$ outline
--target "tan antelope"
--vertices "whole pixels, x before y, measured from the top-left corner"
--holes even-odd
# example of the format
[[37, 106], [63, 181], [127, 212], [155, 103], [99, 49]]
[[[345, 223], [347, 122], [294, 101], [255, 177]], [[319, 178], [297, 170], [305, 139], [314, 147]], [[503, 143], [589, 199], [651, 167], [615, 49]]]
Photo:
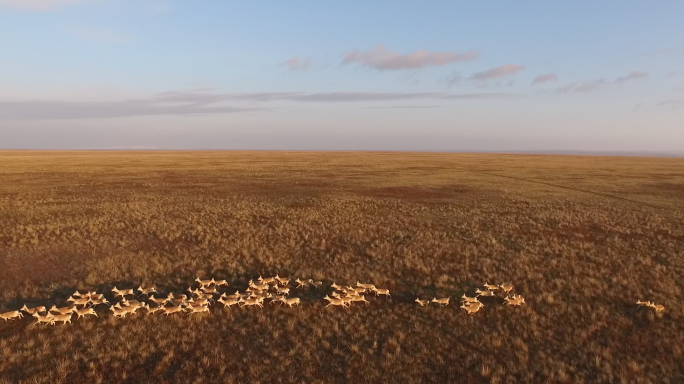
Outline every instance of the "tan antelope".
[[92, 307], [88, 307], [90, 308], [85, 308], [78, 310], [74, 311], [77, 315], [77, 319], [78, 319], [83, 316], [89, 315], [93, 315], [97, 317], [99, 317]]
[[20, 310], [25, 312], [31, 315], [38, 314], [36, 313], [46, 312], [46, 307], [44, 306], [37, 306], [32, 308], [28, 308], [25, 303], [24, 305]]
[[483, 285], [486, 290], [494, 291], [498, 290], [499, 286], [495, 285], [491, 285], [491, 284], [486, 283]]
[[374, 291], [376, 287], [372, 284], [364, 284], [357, 281], [356, 286], [358, 287], [365, 288], [363, 289]]
[[228, 299], [225, 295], [221, 295], [217, 301], [217, 302], [222, 304], [224, 308], [234, 305], [238, 303], [237, 300], [233, 299]]
[[146, 288], [145, 289], [142, 285], [137, 288], [137, 289], [140, 293], [140, 295], [148, 295], [151, 293], [157, 293], [157, 291], [155, 287], [153, 286]]
[[656, 312], [663, 312], [665, 308], [664, 305], [660, 305], [654, 304], [651, 306], [655, 311]]
[[18, 310], [14, 310], [16, 311], [9, 311], [4, 313], [0, 313], [0, 318], [6, 321], [11, 319], [11, 320], [24, 317], [23, 316], [23, 314]]
[[179, 305], [180, 306], [164, 307], [163, 308], [163, 315], [167, 316], [174, 313], [178, 313], [183, 311], [183, 307]]
[[415, 301], [416, 302], [420, 305], [418, 306], [424, 307], [428, 305], [429, 305], [430, 301], [428, 299], [422, 300], [418, 298], [416, 298]]
[[338, 285], [334, 282], [333, 282], [331, 286], [331, 288], [335, 289], [336, 290], [342, 290], [342, 287]]
[[36, 324], [47, 323], [45, 324], [50, 324], [54, 325], [54, 321], [53, 320], [54, 316], [53, 314], [48, 312], [46, 315], [41, 315], [37, 313], [32, 314], [34, 315], [32, 316], [36, 318]]
[[70, 313], [71, 314], [55, 315], [52, 318], [52, 324], [53, 324], [57, 322], [62, 322], [63, 326], [64, 325], [67, 323], [72, 324], [71, 321], [72, 314]]
[[440, 305], [442, 306], [446, 306], [449, 304], [450, 298], [451, 297], [446, 297], [448, 298], [439, 298], [441, 299], [433, 298], [431, 301], [431, 303], [435, 303]]
[[148, 299], [149, 300], [154, 303], [160, 305], [162, 305], [166, 303], [169, 299], [168, 297], [160, 298], [155, 297], [153, 296], [149, 296]]
[[287, 299], [287, 297], [283, 295], [281, 295], [275, 294], [277, 295], [273, 295], [270, 299], [271, 299], [270, 304], [273, 304], [279, 302], [283, 305], [282, 301], [283, 299]]
[[357, 296], [350, 296], [351, 302], [365, 302], [366, 304], [370, 304], [369, 303], [364, 296], [360, 295], [355, 295]]
[[151, 315], [159, 311], [164, 309], [165, 308], [161, 306], [149, 307], [151, 306], [146, 306], [148, 316], [149, 315]]
[[483, 306], [483, 304], [478, 302], [479, 303], [471, 303], [465, 304], [467, 303], [462, 304], [460, 308], [464, 309], [468, 315], [471, 315], [477, 313]]
[[287, 286], [289, 284], [290, 280], [289, 278], [282, 278], [277, 275], [276, 275], [275, 279], [278, 281], [279, 285], [283, 286]]
[[225, 296], [225, 299], [230, 299], [237, 300], [241, 298], [243, 296], [238, 292], [240, 291], [236, 291], [235, 293], [231, 295], [227, 295], [227, 297], [225, 294], [221, 296]]
[[110, 291], [114, 292], [115, 296], [115, 297], [119, 297], [119, 296], [123, 298], [124, 297], [130, 295], [130, 296], [134, 296], [134, 292], [133, 289], [118, 290], [116, 286]]
[[77, 289], [71, 296], [76, 297], [87, 297], [88, 293], [89, 292], [84, 293], [80, 293]]
[[382, 295], [391, 297], [389, 289], [381, 289], [375, 288], [374, 291], [376, 295], [377, 296]]
[[263, 278], [260, 275], [259, 278], [257, 280], [262, 284], [275, 284], [277, 280], [276, 279], [275, 277]]
[[306, 288], [308, 287], [308, 283], [297, 278], [296, 280], [295, 278], [295, 283], [297, 284], [297, 288]]
[[54, 304], [49, 310], [51, 312], [56, 312], [61, 315], [71, 314], [75, 309], [75, 306], [57, 308]]
[[281, 302], [289, 306], [290, 307], [292, 307], [300, 304], [301, 302], [300, 298], [296, 297], [292, 298], [287, 298], [283, 297], [281, 300]]
[[210, 312], [208, 307], [206, 306], [199, 305], [197, 306], [192, 306], [192, 305], [188, 307], [187, 306], [186, 311], [188, 311], [188, 315], [190, 315], [194, 313], [208, 313]]
[[95, 291], [90, 291], [85, 294], [85, 297], [92, 299], [90, 300], [96, 299], [100, 299], [104, 297], [104, 295], [102, 294], [100, 294]]
[[464, 294], [463, 295], [460, 300], [464, 303], [478, 303], [479, 301], [478, 297], [469, 297]]
[[201, 299], [193, 300], [195, 299], [191, 299], [187, 301], [193, 306], [208, 306], [210, 305], [210, 301], [207, 299]]
[[476, 294], [477, 296], [486, 297], [491, 297], [495, 296], [495, 292], [494, 291], [486, 290], [483, 291], [479, 289], [476, 289]]
[[513, 306], [519, 306], [523, 304], [525, 299], [520, 296], [512, 295], [514, 296], [508, 296], [504, 298], [505, 304]]
[[248, 284], [250, 288], [261, 291], [266, 291], [269, 289], [269, 285], [266, 283], [255, 284], [251, 279]]
[[513, 289], [515, 287], [511, 284], [507, 284], [506, 283], [499, 285], [499, 286], [504, 293], [506, 294], [510, 293]]
[[215, 283], [215, 280], [213, 278], [209, 280], [201, 280], [198, 276], [195, 280], [201, 287], [208, 286], [214, 283]]
[[129, 312], [125, 310], [120, 309], [115, 306], [111, 306], [113, 307], [109, 307], [110, 311], [112, 312], [114, 317], [120, 318], [124, 318]]
[[202, 290], [205, 295], [212, 295], [217, 294], [219, 293], [217, 289], [214, 287], [201, 287]]
[[287, 287], [280, 287], [282, 288], [278, 288], [276, 293], [280, 295], [286, 296], [289, 295], [290, 291], [291, 290]]
[[228, 282], [225, 280], [216, 280], [214, 283], [215, 286], [229, 286]]
[[90, 298], [80, 298], [76, 299], [72, 297], [71, 297], [66, 300], [72, 303], [72, 305], [76, 306], [81, 305], [84, 307], [92, 302]]
[[343, 299], [339, 298], [332, 298], [327, 295], [325, 297], [325, 301], [326, 299], [329, 303], [324, 307], [333, 306], [341, 306], [346, 308], [349, 305]]
[[263, 306], [260, 298], [250, 298], [248, 299], [244, 299], [240, 302], [239, 306], [240, 308], [244, 308], [246, 306], [258, 306], [263, 309]]
[[321, 281], [314, 281], [313, 279], [309, 279], [308, 282], [311, 285], [315, 288], [320, 288], [322, 286], [323, 282]]

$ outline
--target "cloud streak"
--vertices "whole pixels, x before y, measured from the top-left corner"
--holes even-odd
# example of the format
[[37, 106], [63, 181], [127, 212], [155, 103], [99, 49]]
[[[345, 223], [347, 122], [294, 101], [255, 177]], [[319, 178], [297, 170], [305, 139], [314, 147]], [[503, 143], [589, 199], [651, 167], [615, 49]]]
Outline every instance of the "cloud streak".
[[474, 80], [485, 81], [497, 78], [514, 75], [519, 72], [525, 69], [524, 65], [507, 64], [502, 66], [498, 67], [482, 72], [475, 73], [470, 78]]
[[308, 70], [311, 65], [312, 57], [310, 56], [304, 60], [300, 60], [296, 55], [290, 59], [282, 62], [277, 65], [287, 68], [292, 71], [297, 70]]
[[88, 2], [93, 0], [0, 0], [0, 6], [4, 6], [13, 9], [27, 11], [47, 11], [71, 4]]
[[345, 64], [358, 63], [363, 66], [380, 70], [393, 70], [416, 69], [432, 66], [441, 66], [452, 63], [475, 60], [480, 55], [476, 52], [470, 51], [458, 54], [452, 51], [431, 53], [426, 50], [421, 50], [406, 54], [390, 51], [382, 44], [378, 44], [373, 48], [366, 51], [360, 51], [355, 49], [345, 56], [342, 63]]
[[558, 88], [555, 90], [559, 93], [576, 93], [574, 92], [582, 93], [594, 91], [604, 87], [614, 86], [616, 85], [620, 86], [628, 82], [640, 79], [648, 78], [648, 73], [640, 71], [631, 71], [628, 75], [618, 77], [611, 82], [609, 79], [603, 78], [592, 80], [587, 80], [575, 82]]
[[632, 71], [627, 75], [616, 78], [614, 82], [617, 84], [624, 84], [625, 82], [646, 78], [648, 77], [648, 73], [640, 71]]
[[544, 83], [558, 80], [558, 76], [554, 73], [550, 73], [548, 74], [544, 74], [536, 76], [531, 83], [532, 85]]
[[314, 93], [292, 92], [230, 93], [218, 93], [211, 89], [196, 89], [187, 91], [175, 91], [160, 93], [148, 98], [112, 101], [58, 101], [42, 100], [0, 101], [0, 120], [29, 120], [115, 118], [140, 116], [167, 115], [171, 116], [224, 114], [272, 109], [264, 103], [280, 101], [318, 103], [387, 102], [409, 100], [440, 100], [471, 99], [497, 99], [514, 97], [514, 95], [493, 93], [469, 94], [454, 94], [438, 92], [416, 92], [412, 93], [392, 92], [330, 92]]

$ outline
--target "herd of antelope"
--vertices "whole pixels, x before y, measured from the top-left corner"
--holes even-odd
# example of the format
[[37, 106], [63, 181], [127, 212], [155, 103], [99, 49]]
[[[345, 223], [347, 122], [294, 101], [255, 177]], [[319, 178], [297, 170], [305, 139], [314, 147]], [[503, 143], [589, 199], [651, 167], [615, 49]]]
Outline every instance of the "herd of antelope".
[[[197, 288], [189, 287], [186, 293], [169, 293], [165, 296], [157, 296], [158, 292], [154, 286], [146, 287], [140, 286], [136, 289], [119, 289], [115, 286], [111, 291], [118, 301], [112, 305], [101, 293], [91, 291], [83, 293], [76, 291], [67, 300], [69, 304], [63, 307], [52, 306], [48, 309], [44, 306], [37, 306], [30, 308], [25, 305], [18, 310], [0, 313], [0, 318], [6, 321], [21, 318], [26, 314], [32, 315], [38, 324], [70, 324], [74, 314], [79, 318], [90, 315], [98, 317], [95, 307], [105, 304], [115, 318], [124, 318], [142, 309], [149, 315], [159, 312], [166, 316], [179, 313], [185, 313], [189, 315], [208, 312], [211, 304], [217, 302], [226, 307], [237, 306], [241, 308], [252, 306], [263, 308], [264, 301], [269, 300], [271, 305], [277, 303], [291, 307], [299, 305], [302, 300], [298, 297], [291, 297], [290, 279], [277, 276], [266, 278], [259, 277], [256, 281], [250, 280], [247, 289], [242, 293], [238, 290], [231, 294], [226, 293], [228, 282], [221, 280], [196, 278]], [[328, 303], [324, 307], [337, 306], [347, 308], [356, 302], [370, 304], [365, 295], [371, 293], [377, 296], [392, 297], [388, 288], [378, 288], [372, 284], [365, 284], [357, 281], [356, 286], [342, 286], [332, 283], [333, 292], [324, 297]], [[526, 302], [523, 297], [512, 293], [514, 287], [510, 284], [493, 285], [485, 283], [482, 289], [476, 289], [475, 296], [462, 295], [460, 308], [470, 315], [477, 313], [484, 305], [479, 298], [501, 296], [507, 306], [520, 306]], [[324, 283], [310, 279], [297, 279], [293, 281], [296, 285], [295, 289], [320, 288]], [[433, 303], [442, 306], [449, 306], [450, 298], [434, 298], [432, 300], [416, 298], [415, 302], [423, 308]], [[658, 312], [664, 311], [664, 306], [649, 302], [637, 301], [637, 305], [651, 308]]]

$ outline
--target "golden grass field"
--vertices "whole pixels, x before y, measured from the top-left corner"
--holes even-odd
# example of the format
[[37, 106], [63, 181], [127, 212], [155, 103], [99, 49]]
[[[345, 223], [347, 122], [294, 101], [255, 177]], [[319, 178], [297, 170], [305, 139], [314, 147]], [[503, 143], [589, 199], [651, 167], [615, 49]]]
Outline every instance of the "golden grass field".
[[[98, 307], [99, 318], [73, 319], [73, 325], [37, 325], [31, 317], [0, 323], [0, 383], [222, 383], [579, 383], [684, 383], [684, 158], [662, 158], [423, 153], [282, 152], [70, 152], [0, 151], [0, 312], [18, 309], [23, 305], [63, 305], [73, 290], [99, 290], [112, 299], [109, 289], [154, 284], [162, 293], [179, 292], [190, 286], [196, 276], [229, 280], [231, 288], [244, 290], [247, 280], [272, 275], [320, 279], [325, 287], [296, 293], [304, 301], [299, 307], [227, 308], [213, 305], [209, 314], [186, 316], [137, 315], [124, 319], [113, 318], [105, 308]], [[481, 311], [470, 317], [457, 307], [458, 298], [485, 283], [511, 282], [527, 303], [517, 308], [502, 305], [500, 298], [492, 298]], [[369, 297], [370, 305], [323, 308], [330, 283], [353, 284], [358, 280], [391, 289], [392, 298]], [[450, 306], [420, 308], [413, 299], [451, 296]], [[663, 313], [636, 307], [636, 300], [650, 300], [666, 306]]]

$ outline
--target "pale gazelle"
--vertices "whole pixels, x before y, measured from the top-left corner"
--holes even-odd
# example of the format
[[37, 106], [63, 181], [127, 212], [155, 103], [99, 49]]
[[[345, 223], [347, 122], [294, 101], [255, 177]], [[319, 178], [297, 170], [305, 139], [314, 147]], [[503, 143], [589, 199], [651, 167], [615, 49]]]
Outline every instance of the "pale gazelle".
[[202, 305], [194, 306], [190, 305], [192, 306], [186, 307], [186, 311], [188, 311], [188, 315], [190, 315], [194, 313], [197, 313], [210, 312], [208, 307]]
[[208, 286], [214, 283], [215, 283], [215, 280], [213, 278], [209, 280], [201, 280], [198, 276], [195, 280], [201, 287]]
[[72, 314], [70, 313], [71, 314], [57, 315], [53, 316], [52, 320], [54, 325], [55, 322], [62, 322], [62, 324], [66, 324], [67, 323], [71, 324], [71, 320]]
[[661, 305], [653, 304], [652, 307], [655, 311], [656, 312], [663, 312], [665, 308], [664, 305]]
[[490, 284], [486, 283], [483, 285], [485, 289], [492, 291], [495, 291], [500, 287], [496, 285], [492, 285]]
[[90, 304], [91, 300], [90, 298], [75, 298], [71, 297], [66, 300], [72, 303], [72, 305], [79, 306], [77, 305], [81, 305], [84, 307], [89, 304]]
[[80, 293], [77, 289], [71, 296], [78, 297], [87, 297], [88, 292], [84, 293]]
[[133, 289], [118, 290], [116, 286], [114, 287], [113, 287], [111, 291], [114, 292], [115, 296], [118, 297], [124, 297], [128, 295], [133, 296], [134, 296], [134, 293]]
[[99, 298], [101, 299], [96, 299], [91, 301], [91, 304], [93, 307], [99, 305], [105, 304], [109, 306], [111, 306], [111, 305], [106, 298]]
[[418, 298], [416, 298], [415, 301], [416, 302], [422, 307], [428, 306], [427, 305], [431, 302], [428, 299], [422, 300]]
[[324, 306], [327, 307], [332, 305], [335, 306], [342, 306], [346, 308], [348, 305], [344, 300], [340, 298], [341, 299], [336, 298], [332, 298], [327, 295], [325, 296], [325, 300], [329, 301], [328, 305]]
[[476, 297], [469, 297], [464, 294], [463, 295], [460, 300], [464, 303], [475, 303], [479, 302], [479, 299]]
[[316, 288], [318, 288], [322, 286], [323, 282], [321, 281], [314, 281], [313, 279], [309, 279], [308, 282], [308, 283]]
[[287, 298], [283, 297], [281, 300], [281, 302], [289, 306], [290, 307], [292, 307], [300, 304], [301, 302], [300, 298], [296, 297], [292, 298]]
[[140, 295], [148, 295], [151, 293], [157, 293], [157, 291], [155, 287], [153, 286], [146, 288], [145, 289], [142, 285], [137, 288], [137, 289], [140, 293]]
[[219, 293], [217, 289], [214, 287], [202, 287], [201, 290], [202, 290], [204, 294], [209, 295], [217, 294]]
[[290, 291], [291, 290], [287, 287], [281, 287], [279, 288], [278, 288], [276, 293], [282, 295], [286, 296], [289, 295]]
[[161, 305], [162, 305], [168, 301], [169, 299], [168, 297], [160, 298], [155, 297], [153, 296], [149, 296], [148, 299], [149, 300], [156, 304]]
[[231, 295], [222, 295], [223, 298], [223, 296], [226, 298], [224, 299], [228, 299], [237, 300], [239, 299], [243, 296], [238, 292], [240, 291], [236, 291], [235, 293]]
[[290, 280], [289, 278], [281, 278], [277, 275], [276, 274], [276, 279], [281, 286], [286, 286], [289, 284]]
[[90, 291], [85, 294], [85, 297], [92, 299], [97, 299], [105, 297], [102, 295], [104, 294], [99, 294], [95, 291]]
[[260, 298], [248, 298], [250, 299], [245, 299], [241, 300], [239, 305], [241, 309], [242, 308], [246, 306], [258, 306], [262, 308], [263, 308], [262, 301]]
[[495, 292], [494, 291], [486, 290], [483, 291], [479, 289], [476, 289], [476, 294], [477, 296], [486, 297], [490, 297], [495, 296]]
[[75, 310], [75, 306], [57, 308], [54, 304], [49, 310], [51, 312], [56, 312], [60, 314], [61, 315], [70, 314]]
[[111, 312], [112, 312], [114, 317], [120, 318], [124, 318], [129, 312], [128, 311], [117, 308], [115, 307], [117, 306], [113, 306], [109, 308]]
[[206, 306], [210, 305], [210, 301], [207, 299], [201, 299], [193, 300], [195, 299], [191, 299], [187, 301], [193, 306]]
[[14, 310], [16, 311], [9, 311], [4, 313], [0, 313], [0, 318], [6, 321], [10, 319], [22, 318], [23, 316], [23, 314], [18, 310]]
[[354, 288], [354, 290], [348, 292], [359, 294], [365, 294], [367, 289], [362, 287], [356, 287], [358, 288]]
[[31, 315], [38, 313], [47, 311], [45, 306], [37, 306], [29, 309], [25, 303], [24, 305], [20, 310], [25, 312]]
[[53, 320], [54, 316], [53, 314], [48, 312], [46, 315], [41, 315], [37, 313], [33, 314], [33, 317], [35, 317], [37, 321], [35, 322], [38, 324], [43, 323], [50, 324], [54, 324]]
[[331, 288], [332, 288], [339, 291], [342, 290], [342, 287], [338, 285], [334, 282], [333, 282], [331, 286]]
[[509, 296], [504, 298], [505, 302], [505, 304], [513, 306], [519, 306], [523, 304], [525, 299], [520, 296], [518, 296], [512, 295], [514, 296]]
[[183, 311], [183, 307], [181, 306], [174, 306], [170, 307], [164, 307], [163, 311], [163, 315], [167, 316], [174, 313], [178, 313]]
[[227, 281], [225, 280], [215, 280], [214, 285], [217, 286], [227, 286], [229, 285]]
[[465, 304], [467, 303], [462, 304], [460, 308], [464, 309], [468, 315], [471, 315], [477, 313], [483, 306], [483, 304], [478, 302], [479, 303], [471, 303]]
[[430, 301], [433, 303], [439, 304], [442, 306], [446, 306], [449, 304], [450, 298], [451, 297], [446, 297], [448, 298], [439, 298], [441, 299], [434, 298]]
[[376, 287], [372, 284], [364, 284], [357, 281], [356, 286], [359, 287], [369, 290], [375, 290]]
[[233, 299], [228, 299], [227, 296], [224, 295], [220, 296], [217, 302], [222, 304], [224, 308], [234, 305], [238, 303], [237, 300]]
[[261, 291], [265, 291], [269, 289], [269, 285], [266, 283], [255, 284], [251, 279], [248, 283], [250, 288], [255, 289]]
[[277, 281], [275, 277], [263, 278], [260, 276], [259, 275], [258, 281], [263, 284], [273, 284]]
[[512, 284], [507, 284], [506, 283], [499, 285], [499, 286], [503, 292], [507, 294], [511, 292], [509, 291], [512, 291], [514, 287]]
[[382, 295], [391, 297], [389, 289], [384, 289], [374, 288], [373, 291], [375, 292], [376, 296]]
[[276, 294], [269, 298], [271, 299], [270, 304], [273, 304], [279, 302], [282, 304], [282, 300], [288, 298], [284, 295], [280, 295]]
[[303, 281], [298, 278], [294, 280], [297, 285], [298, 283], [297, 288], [306, 288], [308, 287], [308, 283], [305, 281]]
[[97, 317], [99, 317], [92, 307], [88, 307], [90, 308], [85, 308], [78, 310], [74, 311], [77, 315], [77, 319], [83, 316], [89, 315], [93, 315]]
[[158, 311], [162, 310], [165, 308], [161, 306], [149, 307], [151, 306], [146, 306], [148, 316], [149, 315], [151, 315]]
[[350, 296], [351, 302], [365, 302], [366, 304], [370, 304], [369, 303], [365, 298], [363, 295], [357, 295], [355, 296]]

